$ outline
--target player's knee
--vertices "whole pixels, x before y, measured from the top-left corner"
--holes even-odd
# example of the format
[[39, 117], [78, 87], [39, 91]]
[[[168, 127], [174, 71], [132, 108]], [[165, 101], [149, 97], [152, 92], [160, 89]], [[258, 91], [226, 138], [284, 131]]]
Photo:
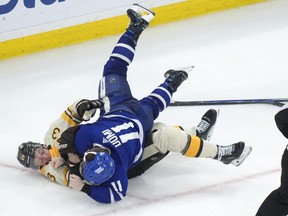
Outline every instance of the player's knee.
[[172, 127], [163, 127], [153, 134], [153, 143], [155, 143], [155, 145], [159, 150], [161, 153], [165, 153], [168, 151], [177, 152], [181, 152], [186, 144], [187, 142], [187, 134], [183, 131], [179, 130], [178, 128]]
[[153, 125], [152, 132], [155, 132], [167, 126], [163, 123], [161, 122], [157, 122]]

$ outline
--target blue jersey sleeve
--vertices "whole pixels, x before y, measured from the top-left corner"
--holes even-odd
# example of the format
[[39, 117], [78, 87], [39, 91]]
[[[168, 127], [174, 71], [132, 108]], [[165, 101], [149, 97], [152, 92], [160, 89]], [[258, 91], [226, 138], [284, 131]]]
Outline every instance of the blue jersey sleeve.
[[119, 180], [108, 183], [104, 185], [96, 186], [91, 186], [91, 191], [89, 196], [96, 201], [102, 203], [113, 203], [122, 200], [122, 198], [126, 196], [128, 182], [127, 178], [126, 180]]
[[79, 155], [83, 156], [86, 151], [92, 148], [93, 148], [93, 144], [100, 143], [102, 143], [102, 136], [99, 131], [101, 131], [96, 127], [92, 127], [88, 124], [79, 126], [74, 142], [76, 150]]
[[102, 203], [114, 203], [118, 201], [122, 200], [122, 198], [126, 196], [126, 194], [128, 187], [128, 182], [127, 171], [125, 168], [118, 165], [119, 166], [112, 178], [108, 181], [98, 186], [91, 186], [89, 196], [96, 201]]

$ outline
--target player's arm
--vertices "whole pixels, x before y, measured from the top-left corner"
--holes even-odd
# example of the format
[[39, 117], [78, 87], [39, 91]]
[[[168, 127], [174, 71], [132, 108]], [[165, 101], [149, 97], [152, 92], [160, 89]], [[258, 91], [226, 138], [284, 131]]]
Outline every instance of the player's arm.
[[42, 174], [52, 181], [65, 186], [68, 186], [69, 172], [69, 167], [66, 165], [65, 164], [61, 166], [56, 169], [50, 163], [42, 167], [41, 168], [40, 170], [41, 174]]
[[60, 158], [60, 154], [58, 148], [59, 148], [60, 140], [62, 133], [67, 129], [71, 127], [75, 127], [83, 121], [89, 121], [95, 114], [97, 108], [103, 107], [103, 102], [100, 100], [92, 100], [82, 99], [76, 101], [65, 110], [60, 117], [53, 122], [50, 126], [46, 134], [44, 142], [49, 148], [50, 153], [54, 167], [58, 167], [63, 163], [63, 159]]
[[58, 147], [60, 143], [60, 138], [62, 133], [67, 129], [71, 127], [77, 126], [79, 124], [83, 121], [88, 121], [95, 115], [96, 111], [96, 109], [102, 107], [104, 103], [100, 100], [92, 100], [82, 99], [76, 101], [65, 110], [58, 119], [55, 120], [50, 126], [46, 134], [45, 139], [45, 143], [49, 144], [49, 145]]
[[[124, 187], [123, 181], [118, 180], [120, 181], [111, 182], [110, 185], [90, 186], [91, 187], [91, 191], [89, 196], [96, 201], [102, 203], [114, 203], [119, 201], [123, 199], [126, 195], [127, 188]], [[121, 186], [119, 185], [121, 182]], [[128, 184], [127, 182], [126, 185]]]
[[106, 183], [102, 185], [90, 185], [86, 183], [79, 176], [72, 174], [70, 177], [69, 186], [75, 190], [77, 190], [85, 193], [89, 196], [94, 200], [101, 203], [113, 203], [122, 200], [122, 198], [126, 196], [126, 194], [128, 182], [127, 178], [119, 179], [116, 180], [110, 183]]

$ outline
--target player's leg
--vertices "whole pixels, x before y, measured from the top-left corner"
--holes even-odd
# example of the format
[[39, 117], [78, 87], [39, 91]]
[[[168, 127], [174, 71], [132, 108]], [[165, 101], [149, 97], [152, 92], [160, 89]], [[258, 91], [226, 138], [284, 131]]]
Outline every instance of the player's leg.
[[288, 214], [288, 145], [284, 152], [282, 156], [281, 165], [282, 169], [281, 178], [280, 195], [281, 194], [282, 203], [285, 203], [286, 210], [285, 213]]
[[153, 142], [156, 148], [163, 154], [169, 151], [181, 153], [188, 157], [199, 157], [214, 158], [217, 153], [217, 146], [194, 135], [188, 134], [186, 131], [182, 130], [178, 127], [166, 126], [168, 127], [163, 127], [159, 129], [153, 133]]
[[[168, 155], [169, 151], [167, 151], [164, 153], [159, 152], [159, 150], [153, 142], [152, 137], [153, 132], [157, 131], [163, 128], [168, 127], [163, 123], [158, 122], [154, 124], [153, 128], [151, 133], [149, 133], [144, 146], [143, 155], [141, 161], [137, 166], [130, 169], [129, 168], [128, 174], [128, 178], [133, 178], [137, 176], [141, 175], [149, 169], [154, 165], [163, 159]], [[216, 110], [211, 109], [206, 112], [202, 117], [200, 122], [197, 127], [188, 128], [188, 127], [185, 128], [181, 126], [176, 126], [181, 130], [191, 134], [201, 136], [203, 135], [205, 139], [206, 138], [208, 133], [211, 136], [213, 130], [217, 119], [218, 113]], [[178, 143], [178, 140], [175, 142]]]
[[226, 146], [216, 145], [199, 137], [189, 134], [175, 127], [164, 127], [153, 133], [153, 143], [160, 153], [164, 154], [168, 151], [177, 152], [182, 153], [184, 156], [198, 158], [211, 158], [220, 161], [225, 164], [232, 164], [238, 167], [247, 157], [252, 149], [250, 146], [245, 146], [245, 142], [240, 142], [230, 145]]
[[165, 127], [158, 131], [153, 134], [153, 141], [155, 145], [159, 150], [163, 154], [169, 151], [182, 153], [185, 156], [189, 157], [210, 158], [220, 161], [225, 164], [232, 164], [238, 166], [243, 162], [252, 150], [250, 146], [245, 146], [245, 142], [240, 142], [230, 145], [226, 146], [216, 145], [212, 143], [202, 139], [199, 137], [188, 134], [186, 132], [174, 127]]
[[127, 174], [129, 179], [142, 175], [144, 173], [153, 166], [157, 163], [163, 159], [167, 156], [169, 152], [167, 152], [164, 154], [160, 153], [153, 143], [152, 138], [152, 133], [149, 133], [144, 144], [144, 148], [142, 157], [140, 162], [136, 166], [129, 169]]
[[154, 16], [152, 12], [138, 5], [132, 5], [134, 6], [126, 11], [130, 19], [130, 23], [125, 33], [121, 36], [113, 50], [108, 61], [104, 66], [103, 77], [100, 81], [99, 88], [99, 98], [103, 99], [104, 103], [104, 106], [101, 111], [102, 114], [111, 111], [111, 107], [113, 107], [118, 104], [132, 97], [129, 85], [127, 81], [127, 69], [130, 64], [133, 60], [135, 52], [136, 43], [140, 35], [147, 26]]
[[141, 106], [142, 104], [142, 109], [137, 113], [138, 117], [142, 119], [143, 121], [144, 127], [149, 131], [151, 131], [153, 126], [153, 121], [158, 117], [159, 113], [169, 106], [173, 93], [177, 91], [178, 87], [188, 78], [188, 72], [190, 72], [191, 71], [193, 67], [188, 67], [181, 69], [177, 70], [173, 70], [173, 73], [169, 74], [170, 75], [165, 74], [165, 81], [151, 92], [148, 96], [140, 100]]
[[103, 76], [110, 74], [118, 74], [126, 76], [127, 68], [133, 60], [136, 46], [139, 37], [144, 30], [149, 26], [149, 22], [154, 18], [155, 14], [151, 11], [139, 5], [135, 4], [131, 8], [127, 10], [127, 14], [130, 19], [130, 22], [127, 28], [125, 33], [121, 36], [113, 50], [111, 55], [104, 68]]
[[281, 201], [281, 197], [279, 200], [280, 195], [279, 194], [279, 188], [271, 192], [263, 202], [258, 210], [256, 214], [256, 216], [287, 216], [288, 212], [287, 205], [287, 203], [282, 203]]

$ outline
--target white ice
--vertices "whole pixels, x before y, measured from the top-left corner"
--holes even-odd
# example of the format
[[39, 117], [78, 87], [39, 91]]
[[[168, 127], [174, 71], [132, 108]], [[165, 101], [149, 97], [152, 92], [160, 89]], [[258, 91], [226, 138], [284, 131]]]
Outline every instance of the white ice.
[[[212, 159], [190, 159], [178, 154], [172, 153], [142, 176], [130, 181], [127, 196], [119, 203], [108, 205], [98, 204], [84, 194], [51, 182], [37, 172], [23, 168], [16, 159], [17, 148], [20, 143], [29, 140], [43, 142], [44, 135], [50, 123], [59, 116], [70, 103], [79, 98], [96, 98], [98, 82], [101, 76], [102, 69], [112, 49], [120, 35], [17, 58], [0, 62], [0, 118], [1, 122], [0, 139], [1, 146], [0, 155], [0, 215], [55, 216], [61, 215], [102, 216], [182, 215], [253, 216], [264, 199], [271, 191], [279, 186], [280, 178], [280, 160], [287, 141], [276, 128], [274, 116], [280, 108], [272, 105], [243, 105], [180, 107], [171, 107], [164, 111], [157, 120], [172, 125], [177, 124], [193, 126], [197, 124], [204, 112], [210, 108], [219, 108], [221, 112], [211, 141], [217, 144], [227, 145], [242, 140], [253, 147], [253, 152], [241, 166], [225, 165]], [[147, 29], [140, 38], [135, 58], [129, 69], [128, 78], [135, 97], [140, 98], [148, 94], [155, 87], [163, 81], [163, 74], [167, 69], [195, 64], [195, 69], [191, 72], [188, 80], [182, 85], [174, 96], [174, 100], [197, 100], [263, 98], [278, 98], [287, 97], [288, 65], [288, 0], [278, 0], [217, 13]]]

